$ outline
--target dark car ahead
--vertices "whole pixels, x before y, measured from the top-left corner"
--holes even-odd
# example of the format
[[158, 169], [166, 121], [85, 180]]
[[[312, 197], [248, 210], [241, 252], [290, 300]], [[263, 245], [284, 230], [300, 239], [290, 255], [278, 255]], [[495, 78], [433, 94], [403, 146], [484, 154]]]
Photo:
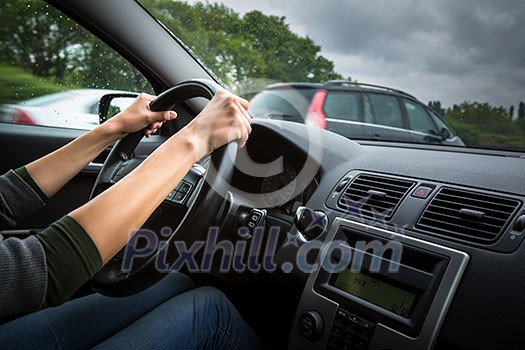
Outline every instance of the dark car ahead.
[[419, 101], [413, 96], [402, 91], [382, 86], [343, 81], [331, 81], [326, 83], [281, 83], [271, 85], [252, 99], [250, 109], [254, 116], [264, 116], [309, 124], [332, 131], [352, 139], [379, 140], [440, 144], [460, 146], [464, 146], [463, 142], [435, 111]]

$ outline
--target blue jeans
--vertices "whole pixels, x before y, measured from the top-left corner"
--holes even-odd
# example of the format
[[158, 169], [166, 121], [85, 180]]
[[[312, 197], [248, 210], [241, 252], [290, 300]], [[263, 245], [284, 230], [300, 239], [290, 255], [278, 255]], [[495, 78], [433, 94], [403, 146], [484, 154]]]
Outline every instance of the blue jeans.
[[0, 326], [0, 348], [5, 349], [58, 349], [81, 349], [95, 347], [99, 349], [233, 349], [263, 349], [262, 344], [256, 335], [242, 319], [235, 308], [221, 292], [214, 288], [206, 287], [194, 289], [189, 278], [179, 273], [172, 273], [150, 288], [134, 296], [122, 298], [111, 298], [96, 294], [70, 301], [60, 306], [42, 310], [14, 320]]

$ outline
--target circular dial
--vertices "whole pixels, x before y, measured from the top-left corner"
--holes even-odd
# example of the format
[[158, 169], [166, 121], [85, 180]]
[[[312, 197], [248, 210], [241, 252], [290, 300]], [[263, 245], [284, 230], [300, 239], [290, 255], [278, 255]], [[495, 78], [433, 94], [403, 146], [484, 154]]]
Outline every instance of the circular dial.
[[294, 167], [290, 163], [283, 162], [282, 172], [265, 178], [262, 185], [263, 201], [269, 206], [276, 206], [284, 204], [292, 198], [295, 188], [296, 181], [295, 180], [297, 175]]

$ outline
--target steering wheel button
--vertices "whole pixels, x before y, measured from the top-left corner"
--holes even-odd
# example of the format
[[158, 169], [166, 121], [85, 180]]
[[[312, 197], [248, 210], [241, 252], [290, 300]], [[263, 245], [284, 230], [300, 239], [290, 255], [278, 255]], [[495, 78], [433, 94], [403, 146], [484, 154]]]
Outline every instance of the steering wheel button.
[[175, 202], [182, 203], [185, 197], [185, 193], [180, 192], [176, 192], [174, 197], [173, 199]]
[[191, 185], [185, 182], [181, 185], [181, 186], [179, 191], [185, 194], [188, 193], [189, 193], [190, 189], [191, 189]]

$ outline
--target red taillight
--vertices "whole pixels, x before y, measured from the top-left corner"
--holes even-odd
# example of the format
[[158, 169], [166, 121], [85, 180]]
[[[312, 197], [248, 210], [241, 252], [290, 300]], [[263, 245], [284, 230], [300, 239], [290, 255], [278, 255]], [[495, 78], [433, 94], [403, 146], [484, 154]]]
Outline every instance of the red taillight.
[[319, 90], [315, 95], [308, 109], [306, 118], [305, 119], [305, 124], [315, 126], [322, 129], [326, 129], [326, 118], [323, 109], [324, 102], [327, 94], [327, 90]]
[[21, 109], [15, 109], [13, 122], [19, 124], [23, 124], [36, 125], [36, 122], [31, 118], [27, 112]]

